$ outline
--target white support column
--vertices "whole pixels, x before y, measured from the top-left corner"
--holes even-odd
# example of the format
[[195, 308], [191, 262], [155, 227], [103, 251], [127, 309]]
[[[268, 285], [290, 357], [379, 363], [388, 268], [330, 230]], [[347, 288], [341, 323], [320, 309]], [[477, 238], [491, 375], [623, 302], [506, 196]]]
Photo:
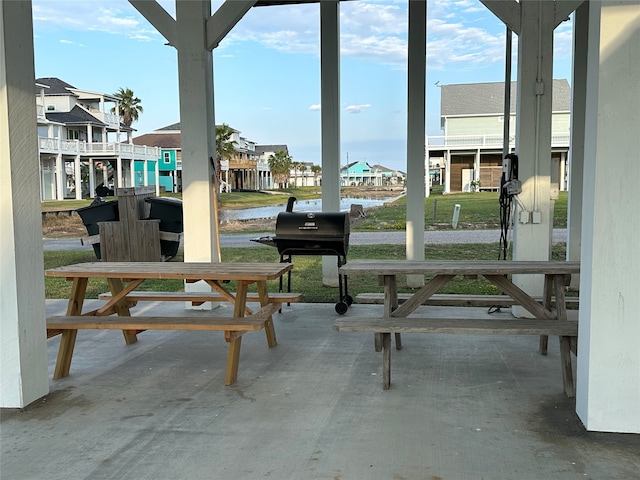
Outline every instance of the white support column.
[[[554, 21], [554, 2], [531, 0], [522, 0], [520, 4], [521, 18], [521, 30], [518, 41], [517, 130], [516, 148], [519, 158], [519, 177], [522, 183], [522, 192], [518, 197], [524, 208], [528, 213], [528, 223], [515, 222], [513, 256], [514, 260], [548, 260], [550, 256], [550, 232], [553, 220], [550, 216], [550, 175], [551, 141], [553, 40]], [[518, 275], [513, 277], [515, 284], [532, 295], [541, 295], [543, 287], [543, 276]], [[521, 307], [514, 307], [513, 312], [517, 315], [530, 315]], [[521, 209], [517, 209], [515, 219], [519, 219]]]
[[116, 159], [116, 178], [114, 184], [114, 191], [115, 189], [124, 187], [123, 178], [123, 172], [122, 159], [119, 155]]
[[[220, 262], [217, 226], [214, 220], [214, 189], [212, 180], [213, 172], [210, 157], [215, 157], [215, 135], [213, 77], [213, 54], [206, 48], [207, 42], [206, 22], [211, 15], [211, 3], [207, 0], [176, 2], [177, 41], [180, 102], [182, 150], [182, 182], [185, 240], [185, 261], [198, 262]], [[187, 284], [184, 288], [202, 289], [194, 284]]]
[[129, 167], [129, 176], [130, 182], [128, 186], [133, 187], [137, 186], [136, 185], [135, 170], [135, 163], [134, 159], [129, 159], [128, 163]]
[[95, 181], [95, 176], [94, 159], [90, 157], [89, 162], [89, 197], [94, 199], [95, 195], [95, 190], [96, 186]]
[[[338, 212], [340, 205], [340, 188], [339, 175], [341, 154], [340, 153], [340, 47], [339, 2], [335, 0], [320, 1], [320, 18], [321, 30], [320, 34], [321, 84], [321, 119], [322, 169], [324, 179], [322, 193], [322, 212]], [[322, 270], [323, 284], [329, 286], [338, 286], [337, 262], [335, 257], [324, 256], [322, 260]]]
[[565, 152], [561, 152], [560, 157], [559, 183], [559, 191], [567, 191], [567, 180], [566, 182], [567, 174], [567, 162], [568, 154]]
[[156, 159], [154, 168], [155, 174], [155, 192], [156, 196], [160, 196], [160, 190], [159, 169], [159, 160], [157, 160]]
[[82, 200], [82, 183], [81, 172], [80, 155], [76, 155], [74, 158], [74, 164], [75, 186], [75, 200]]
[[144, 186], [148, 186], [149, 185], [148, 166], [148, 161], [146, 158], [143, 162], [143, 184]]
[[474, 164], [474, 176], [473, 180], [478, 181], [480, 180], [481, 155], [481, 151], [479, 147], [476, 151], [475, 155]]
[[103, 161], [102, 164], [102, 180], [105, 186], [108, 186], [108, 176], [107, 161]]
[[582, 228], [581, 281], [579, 323], [576, 411], [586, 428], [593, 431], [640, 433], [640, 320], [640, 291], [638, 241], [640, 237], [640, 223], [638, 219], [640, 164], [638, 160], [640, 149], [640, 67], [640, 0], [604, 0], [589, 2], [589, 23], [586, 104], [586, 128], [584, 156], [584, 188]]
[[39, 181], [39, 161], [35, 104], [33, 90], [34, 86], [33, 37], [31, 2], [0, 1], [0, 159], [0, 215], [2, 219], [0, 261], [0, 358], [0, 408], [22, 408], [48, 393], [49, 389], [45, 318], [41, 211]]
[[[582, 214], [583, 204], [582, 198], [583, 194], [584, 163], [585, 145], [585, 115], [586, 101], [588, 40], [589, 18], [589, 3], [585, 1], [576, 11], [574, 16], [573, 39], [573, 58], [571, 122], [570, 130], [571, 134], [569, 160], [570, 175], [569, 180], [566, 259], [576, 261], [580, 259], [581, 245]], [[580, 275], [573, 275], [571, 280], [570, 289], [579, 290], [580, 284]]]
[[66, 174], [65, 167], [62, 155], [60, 153], [56, 155], [55, 165], [56, 183], [56, 200], [60, 200], [64, 199], [65, 195], [66, 185]]
[[451, 151], [447, 150], [445, 154], [445, 176], [444, 189], [444, 193], [450, 193], [451, 189], [450, 185], [451, 183]]
[[[426, 123], [426, 25], [427, 13], [426, 0], [414, 0], [409, 2], [408, 11], [408, 71], [407, 76], [408, 82], [407, 101], [407, 181], [406, 228], [406, 259], [411, 260], [424, 260], [424, 251], [425, 247], [424, 236], [425, 221], [424, 216], [424, 205], [425, 195], [428, 196], [428, 185], [425, 190], [425, 145]], [[407, 275], [407, 286], [416, 288], [424, 285], [424, 275]]]

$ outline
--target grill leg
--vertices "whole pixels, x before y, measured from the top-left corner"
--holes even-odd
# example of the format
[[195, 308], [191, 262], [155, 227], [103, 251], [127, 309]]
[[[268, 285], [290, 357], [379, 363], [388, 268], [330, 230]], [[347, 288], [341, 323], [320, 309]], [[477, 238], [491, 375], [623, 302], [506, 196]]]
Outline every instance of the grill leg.
[[[340, 314], [345, 314], [349, 306], [353, 303], [353, 299], [348, 294], [347, 276], [342, 274], [338, 273], [339, 287], [339, 300], [336, 306], [336, 312]], [[340, 256], [342, 255], [337, 255], [338, 261], [338, 269], [346, 263], [346, 257]], [[343, 285], [343, 280], [344, 282], [344, 288]]]
[[[338, 274], [339, 286], [339, 301], [343, 301], [344, 300], [343, 291], [343, 280], [342, 276], [339, 272]], [[340, 257], [338, 257], [338, 270], [341, 266], [342, 264]]]
[[[287, 292], [290, 293], [291, 291], [291, 277], [292, 273], [290, 269], [287, 273]], [[285, 260], [285, 255], [280, 255], [280, 263], [292, 263], [292, 256], [289, 254]], [[283, 292], [283, 276], [279, 276], [279, 292]], [[290, 302], [288, 302], [286, 306], [290, 306]], [[281, 314], [281, 309], [280, 312]]]

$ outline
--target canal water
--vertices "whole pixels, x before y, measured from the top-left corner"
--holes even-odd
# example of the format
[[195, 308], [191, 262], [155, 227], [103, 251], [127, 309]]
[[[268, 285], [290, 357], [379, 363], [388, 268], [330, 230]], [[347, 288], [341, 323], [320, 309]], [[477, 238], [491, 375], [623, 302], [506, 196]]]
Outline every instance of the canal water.
[[[286, 209], [286, 202], [281, 205], [276, 205], [243, 209], [239, 209], [225, 210], [220, 213], [221, 222], [227, 222], [235, 220], [247, 220], [267, 218], [274, 218]], [[349, 211], [352, 204], [360, 204], [365, 208], [382, 205], [386, 202], [393, 200], [398, 197], [380, 198], [373, 199], [369, 198], [352, 198], [346, 197], [341, 199], [340, 207], [340, 211]], [[322, 211], [322, 199], [315, 199], [313, 200], [302, 200], [294, 202], [293, 212], [318, 212]]]

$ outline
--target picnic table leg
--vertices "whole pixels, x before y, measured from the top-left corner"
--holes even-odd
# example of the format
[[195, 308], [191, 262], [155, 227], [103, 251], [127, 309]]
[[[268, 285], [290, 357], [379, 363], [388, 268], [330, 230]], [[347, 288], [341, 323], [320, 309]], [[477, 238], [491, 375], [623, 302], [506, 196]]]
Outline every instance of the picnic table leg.
[[[267, 339], [268, 344], [269, 348], [277, 346], [277, 342], [275, 330], [272, 315], [270, 315], [265, 323], [265, 331]], [[257, 286], [259, 297], [261, 307], [267, 306], [270, 302], [266, 281], [258, 281]]]
[[229, 344], [228, 358], [225, 379], [225, 385], [230, 385], [236, 382], [237, 378], [241, 345], [241, 343], [243, 332], [225, 331], [225, 339]]
[[[117, 294], [123, 290], [123, 284], [121, 278], [109, 278], [107, 279], [112, 296], [116, 296]], [[119, 316], [131, 316], [129, 308], [125, 299], [119, 302], [113, 307], [116, 312]], [[137, 343], [137, 335], [132, 331], [122, 330], [126, 345]]]
[[559, 336], [560, 343], [560, 347], [563, 379], [564, 391], [568, 398], [574, 398], [576, 392], [573, 374], [571, 355], [571, 337], [565, 336]]
[[[398, 293], [396, 277], [395, 275], [393, 276], [385, 277], [385, 289], [388, 288], [389, 302], [390, 303], [388, 312], [385, 311], [385, 315], [390, 317], [392, 312], [398, 308]], [[401, 334], [395, 332], [394, 337], [396, 348], [396, 350], [402, 350]]]
[[[543, 293], [543, 305], [547, 310], [551, 310], [551, 300], [553, 289], [554, 277], [549, 275], [545, 275]], [[548, 349], [548, 335], [541, 335], [539, 341], [539, 354], [543, 355], [547, 355]], [[557, 298], [556, 300], [556, 308], [557, 306]]]
[[390, 359], [391, 349], [391, 333], [381, 333], [382, 337], [383, 367], [383, 390], [388, 390], [390, 387], [390, 371], [391, 363]]
[[[391, 317], [391, 313], [398, 308], [398, 297], [396, 277], [395, 275], [384, 275], [379, 277], [379, 281], [384, 288], [384, 310], [383, 314], [385, 318]], [[382, 333], [374, 333], [374, 347], [377, 352], [382, 350]], [[399, 350], [402, 348], [400, 332], [395, 334], [396, 349]]]
[[[53, 379], [58, 379], [68, 376], [72, 359], [77, 334], [77, 330], [64, 330], [62, 333], [56, 363], [54, 370]], [[88, 278], [74, 278], [72, 286], [72, 290], [66, 313], [69, 316], [81, 315], [88, 281]]]

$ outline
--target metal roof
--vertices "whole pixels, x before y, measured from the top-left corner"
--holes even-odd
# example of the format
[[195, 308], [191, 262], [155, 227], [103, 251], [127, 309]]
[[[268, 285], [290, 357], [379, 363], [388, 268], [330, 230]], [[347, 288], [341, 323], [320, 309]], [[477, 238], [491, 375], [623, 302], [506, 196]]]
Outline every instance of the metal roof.
[[[441, 116], [459, 116], [500, 114], [504, 113], [504, 82], [491, 82], [485, 83], [441, 85]], [[571, 89], [566, 79], [553, 80], [553, 87], [552, 112], [564, 111], [569, 112], [571, 107]], [[511, 113], [515, 115], [517, 82], [512, 82], [511, 87]]]
[[255, 145], [255, 152], [258, 154], [262, 154], [266, 152], [273, 152], [284, 151], [288, 153], [288, 149], [287, 145], [280, 145], [277, 144], [273, 145]]

